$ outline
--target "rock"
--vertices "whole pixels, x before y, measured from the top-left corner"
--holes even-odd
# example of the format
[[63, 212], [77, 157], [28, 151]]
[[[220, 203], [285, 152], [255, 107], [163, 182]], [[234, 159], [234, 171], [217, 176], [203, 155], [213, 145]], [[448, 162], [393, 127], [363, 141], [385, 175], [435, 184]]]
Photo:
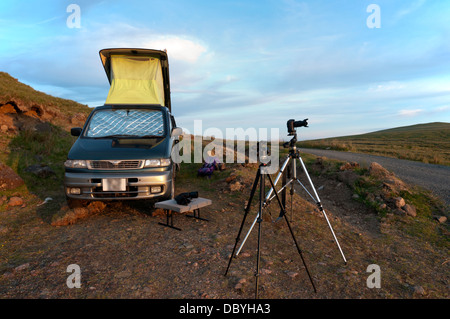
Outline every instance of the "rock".
[[11, 197], [8, 203], [8, 206], [22, 206], [24, 203], [23, 199], [19, 197], [15, 196], [16, 197]]
[[228, 183], [230, 183], [236, 179], [236, 175], [233, 174], [231, 175], [228, 177], [227, 177], [225, 181]]
[[9, 230], [7, 227], [3, 226], [0, 225], [0, 235], [2, 234], [6, 234]]
[[287, 274], [289, 277], [294, 278], [298, 276], [298, 272], [296, 272], [288, 271]]
[[352, 197], [354, 199], [359, 199], [359, 195], [357, 194], [353, 194]]
[[394, 200], [394, 204], [396, 208], [401, 208], [405, 206], [405, 200], [401, 197], [397, 197], [392, 200]]
[[7, 103], [5, 104], [0, 106], [0, 114], [16, 114], [18, 113], [16, 108], [11, 103]]
[[403, 209], [406, 213], [406, 214], [410, 216], [415, 217], [417, 216], [416, 209], [414, 206], [407, 204], [405, 204], [403, 208]]
[[414, 294], [423, 295], [425, 295], [425, 291], [423, 287], [418, 285], [417, 285], [413, 287], [413, 290]]
[[28, 263], [24, 263], [26, 264], [23, 264], [19, 266], [14, 269], [16, 271], [21, 271], [26, 269], [30, 267], [30, 264]]
[[392, 176], [393, 175], [379, 164], [375, 162], [372, 162], [369, 168], [369, 174], [374, 177], [379, 178], [384, 178]]
[[0, 128], [3, 133], [6, 133], [8, 130], [8, 126], [6, 125], [1, 125], [1, 127]]
[[445, 216], [434, 216], [434, 219], [438, 221], [438, 222], [442, 224], [446, 222], [447, 221], [447, 217]]
[[65, 226], [73, 224], [78, 220], [85, 217], [89, 216], [89, 210], [85, 207], [76, 207], [74, 208], [69, 210], [61, 217], [56, 217], [56, 219], [51, 222], [52, 227], [53, 226]]
[[235, 183], [230, 184], [230, 190], [233, 191], [240, 191], [242, 189], [243, 185], [239, 182], [235, 182]]
[[12, 189], [14, 189], [24, 184], [24, 182], [21, 177], [16, 174], [10, 167], [0, 162], [0, 190], [2, 191]]
[[356, 162], [348, 162], [340, 166], [340, 170], [343, 171], [348, 170], [352, 170], [356, 168], [359, 168], [359, 164]]
[[86, 115], [81, 113], [75, 113], [70, 119], [70, 123], [73, 124], [79, 124], [80, 126], [84, 126], [83, 125], [86, 120]]
[[48, 177], [51, 175], [55, 175], [55, 172], [49, 167], [45, 165], [39, 164], [37, 165], [31, 165], [26, 168], [25, 171], [28, 172], [32, 173], [39, 177], [44, 178]]
[[261, 269], [260, 273], [263, 275], [268, 275], [272, 273], [272, 271], [268, 269]]
[[87, 207], [89, 213], [94, 214], [104, 212], [102, 211], [106, 208], [106, 204], [104, 202], [98, 201], [92, 201]]

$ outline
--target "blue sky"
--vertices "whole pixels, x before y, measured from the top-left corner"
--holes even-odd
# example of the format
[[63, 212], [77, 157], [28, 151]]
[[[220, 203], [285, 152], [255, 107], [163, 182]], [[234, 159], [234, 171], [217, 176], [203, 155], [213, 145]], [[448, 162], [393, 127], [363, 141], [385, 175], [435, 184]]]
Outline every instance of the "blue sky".
[[[281, 137], [285, 137], [287, 120], [309, 118], [309, 128], [298, 129], [299, 139], [310, 139], [363, 133], [400, 126], [439, 121], [450, 122], [450, 7], [446, 1], [416, 0], [397, 0], [297, 1], [293, 0], [255, 1], [115, 1], [63, 0], [16, 1], [2, 0], [0, 4], [0, 69], [40, 91], [93, 106], [104, 104], [109, 85], [98, 55], [99, 49], [115, 47], [141, 47], [155, 49], [167, 49], [169, 56], [173, 112], [180, 126], [192, 132], [194, 120], [203, 120], [203, 130], [209, 127], [225, 128], [279, 128]], [[71, 13], [66, 10], [71, 3], [79, 5], [81, 28], [69, 28], [66, 22]], [[366, 12], [370, 3], [380, 7], [380, 28], [369, 28], [366, 21], [373, 12]]]

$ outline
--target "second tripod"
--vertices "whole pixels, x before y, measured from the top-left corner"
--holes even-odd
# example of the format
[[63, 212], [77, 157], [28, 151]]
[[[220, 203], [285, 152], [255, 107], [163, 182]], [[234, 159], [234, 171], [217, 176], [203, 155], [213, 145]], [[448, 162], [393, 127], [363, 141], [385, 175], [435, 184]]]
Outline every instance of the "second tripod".
[[[260, 164], [252, 187], [251, 192], [245, 211], [232, 253], [231, 254], [226, 271], [224, 275], [226, 276], [230, 267], [232, 260], [235, 255], [236, 248], [240, 240], [240, 236], [252, 203], [255, 194], [259, 183], [259, 209], [255, 221], [252, 226], [252, 228], [257, 221], [258, 225], [257, 254], [256, 269], [255, 275], [256, 281], [255, 298], [258, 298], [259, 280], [260, 270], [259, 272], [260, 260], [261, 234], [261, 229], [263, 218], [263, 214], [265, 207], [264, 203], [265, 191], [265, 177], [267, 176], [268, 179], [272, 188], [275, 189], [275, 186], [270, 176], [267, 171], [267, 168], [265, 164]], [[305, 268], [314, 290], [316, 292], [315, 286], [304, 259], [289, 222], [285, 213], [285, 209], [278, 195], [278, 191], [274, 193], [288, 227], [298, 252], [301, 258]]]
[[[283, 207], [280, 211], [279, 219], [286, 216], [286, 210], [284, 209], [286, 204], [286, 191], [288, 186], [290, 185], [291, 204], [291, 221], [292, 219], [292, 204], [295, 184], [298, 183], [306, 192], [310, 196], [324, 216], [336, 244], [343, 259], [346, 265], [347, 261], [336, 236], [326, 213], [323, 207], [317, 192], [307, 170], [305, 165], [296, 148], [297, 136], [295, 130], [290, 130], [290, 134], [294, 137], [288, 142], [284, 144], [284, 148], [289, 148], [289, 153], [284, 161], [276, 178], [274, 185], [278, 183], [281, 177], [283, 179], [281, 188], [277, 191], [273, 185], [267, 194], [264, 200], [263, 207], [268, 206], [275, 196], [278, 200], [278, 193], [282, 193], [282, 204], [279, 204]], [[314, 196], [311, 193], [300, 181], [297, 177], [296, 161], [299, 161], [304, 172], [308, 180]], [[247, 234], [237, 252], [239, 254], [256, 222], [256, 217]], [[286, 180], [289, 175], [289, 181]], [[307, 125], [306, 120], [303, 121]]]

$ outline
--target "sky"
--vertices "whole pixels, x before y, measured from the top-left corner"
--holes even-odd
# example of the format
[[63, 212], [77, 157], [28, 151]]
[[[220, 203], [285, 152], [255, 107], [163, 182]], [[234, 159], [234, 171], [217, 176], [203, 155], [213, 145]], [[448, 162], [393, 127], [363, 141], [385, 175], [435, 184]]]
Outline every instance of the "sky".
[[[22, 1], [2, 0], [0, 4], [0, 69], [37, 90], [94, 107], [104, 103], [108, 94], [109, 84], [98, 54], [99, 50], [106, 48], [131, 47], [168, 50], [170, 72], [172, 111], [179, 126], [190, 132], [194, 132], [194, 121], [202, 121], [202, 129], [217, 128], [225, 134], [226, 128], [279, 129], [280, 137], [286, 140], [288, 119], [302, 120], [308, 118], [309, 128], [297, 128], [298, 139], [302, 140], [358, 134], [396, 127], [431, 122], [450, 122], [450, 6], [447, 1], [427, 0], [344, 0], [340, 1], [320, 0], [303, 1], [287, 0], [206, 1], [200, 0], [155, 1], [35, 0]], [[72, 9], [74, 3], [79, 11]]]

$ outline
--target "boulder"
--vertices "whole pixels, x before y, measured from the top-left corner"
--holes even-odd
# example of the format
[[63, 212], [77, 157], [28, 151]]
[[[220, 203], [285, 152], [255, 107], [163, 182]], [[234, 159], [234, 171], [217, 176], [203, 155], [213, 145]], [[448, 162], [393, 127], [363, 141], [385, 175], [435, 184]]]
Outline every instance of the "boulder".
[[240, 191], [242, 189], [243, 185], [239, 182], [234, 182], [236, 183], [231, 183], [230, 186], [230, 190], [233, 191]]
[[409, 204], [405, 204], [402, 209], [406, 212], [406, 214], [410, 216], [415, 217], [417, 216], [416, 209], [415, 207]]
[[21, 177], [16, 174], [10, 167], [0, 162], [0, 190], [2, 191], [7, 190], [14, 189], [24, 184], [24, 182]]
[[405, 200], [401, 197], [397, 197], [393, 199], [395, 207], [397, 208], [401, 208], [405, 206]]
[[445, 216], [434, 216], [434, 219], [437, 221], [442, 224], [446, 222], [447, 221], [447, 217]]
[[369, 168], [369, 174], [374, 177], [384, 179], [384, 178], [392, 176], [392, 174], [387, 170], [379, 164], [375, 162], [372, 162]]
[[8, 203], [8, 206], [22, 206], [24, 203], [23, 199], [19, 197], [15, 196], [13, 197], [11, 197]]

